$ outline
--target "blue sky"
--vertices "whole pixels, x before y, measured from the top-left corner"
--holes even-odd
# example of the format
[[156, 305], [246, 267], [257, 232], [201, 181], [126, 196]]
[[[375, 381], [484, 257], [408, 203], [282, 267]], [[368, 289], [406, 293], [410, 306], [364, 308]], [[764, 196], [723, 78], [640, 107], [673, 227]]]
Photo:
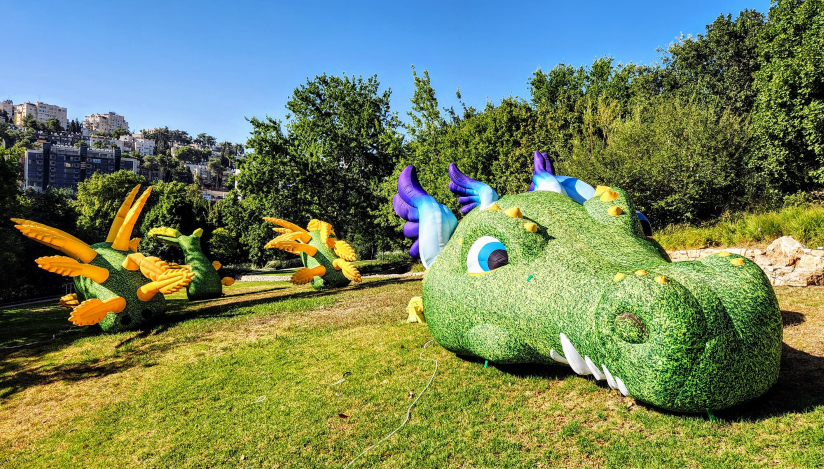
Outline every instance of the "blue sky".
[[651, 63], [658, 59], [657, 47], [665, 47], [681, 34], [698, 34], [721, 13], [736, 15], [746, 7], [767, 13], [769, 0], [664, 2], [659, 1], [523, 2], [386, 2], [327, 1], [253, 2], [246, 1], [86, 2], [0, 0], [2, 43], [0, 75], [0, 99], [42, 101], [68, 107], [69, 119], [96, 112], [114, 111], [125, 116], [133, 130], [165, 125], [194, 133], [206, 132], [221, 140], [245, 142], [251, 127], [243, 117], [284, 117], [286, 100], [298, 85], [319, 74], [377, 75], [382, 87], [392, 88], [392, 108], [405, 120], [413, 87], [411, 64], [421, 71], [427, 68], [442, 106], [456, 105], [455, 92], [460, 87], [464, 103], [478, 107], [510, 95], [528, 97], [527, 80], [538, 67], [547, 70], [558, 64], [589, 65], [596, 57], [609, 55], [619, 62]]

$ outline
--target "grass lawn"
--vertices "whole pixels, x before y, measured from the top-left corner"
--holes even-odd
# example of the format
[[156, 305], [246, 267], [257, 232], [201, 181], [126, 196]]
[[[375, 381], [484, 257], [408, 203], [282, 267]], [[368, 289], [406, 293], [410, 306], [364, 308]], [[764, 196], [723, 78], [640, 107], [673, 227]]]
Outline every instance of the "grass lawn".
[[[0, 464], [4, 467], [341, 467], [400, 424], [413, 397], [423, 388], [435, 366], [417, 357], [431, 336], [426, 326], [405, 324], [407, 299], [421, 292], [420, 278], [370, 280], [333, 292], [318, 292], [286, 283], [238, 282], [221, 299], [189, 303], [182, 294], [172, 295], [170, 311], [164, 321], [145, 331], [106, 335], [93, 328], [77, 329], [67, 323], [68, 310], [53, 306], [0, 311], [0, 348], [0, 357]], [[778, 288], [786, 328], [780, 380], [768, 394], [745, 406], [716, 413], [713, 421], [706, 415], [676, 415], [645, 406], [599, 383], [570, 374], [567, 368], [544, 366], [493, 366], [460, 358], [432, 343], [423, 358], [436, 358], [440, 365], [432, 387], [423, 395], [405, 428], [357, 461], [355, 467], [824, 467], [824, 287]]]

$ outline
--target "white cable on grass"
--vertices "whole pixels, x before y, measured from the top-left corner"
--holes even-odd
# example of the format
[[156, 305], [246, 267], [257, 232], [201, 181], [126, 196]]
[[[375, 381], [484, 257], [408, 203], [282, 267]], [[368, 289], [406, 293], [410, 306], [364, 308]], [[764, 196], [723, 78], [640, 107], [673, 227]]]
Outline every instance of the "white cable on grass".
[[367, 448], [346, 465], [344, 469], [348, 468], [350, 466], [359, 458], [370, 450], [388, 439], [406, 425], [406, 424], [410, 419], [412, 409], [416, 404], [424, 392], [429, 388], [433, 381], [438, 368], [438, 363], [437, 359], [423, 359], [422, 354], [434, 339], [432, 339], [425, 343], [422, 350], [419, 355], [419, 360], [426, 361], [435, 361], [435, 369], [427, 384], [414, 400], [407, 410], [405, 419], [402, 424], [376, 443]]

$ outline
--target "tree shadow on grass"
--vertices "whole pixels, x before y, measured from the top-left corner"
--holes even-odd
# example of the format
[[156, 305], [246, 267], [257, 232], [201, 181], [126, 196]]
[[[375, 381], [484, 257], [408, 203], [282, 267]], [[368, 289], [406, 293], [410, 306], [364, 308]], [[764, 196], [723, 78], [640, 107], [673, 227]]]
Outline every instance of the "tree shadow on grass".
[[[144, 328], [136, 330], [129, 337], [113, 346], [118, 353], [103, 360], [97, 357], [65, 364], [46, 364], [30, 367], [30, 360], [69, 346], [78, 340], [104, 334], [98, 327], [67, 328], [67, 310], [63, 308], [43, 308], [48, 320], [45, 325], [37, 318], [20, 311], [7, 318], [20, 323], [16, 326], [25, 340], [15, 340], [22, 344], [34, 342], [23, 347], [0, 349], [0, 376], [4, 376], [0, 389], [0, 399], [5, 399], [30, 387], [44, 385], [60, 381], [77, 381], [114, 374], [138, 366], [153, 366], [157, 354], [162, 353], [175, 346], [176, 342], [160, 341], [149, 344], [139, 344], [142, 339], [167, 332], [179, 323], [198, 318], [230, 318], [254, 313], [243, 310], [258, 305], [300, 299], [320, 298], [351, 290], [368, 289], [393, 284], [420, 281], [420, 278], [389, 278], [364, 283], [345, 288], [319, 291], [301, 291], [284, 295], [259, 297], [259, 295], [290, 287], [285, 286], [228, 295], [214, 300], [188, 301], [184, 299], [170, 299], [167, 314], [158, 317]], [[6, 316], [0, 315], [0, 330], [4, 327]], [[284, 314], [291, 312], [285, 309]]]

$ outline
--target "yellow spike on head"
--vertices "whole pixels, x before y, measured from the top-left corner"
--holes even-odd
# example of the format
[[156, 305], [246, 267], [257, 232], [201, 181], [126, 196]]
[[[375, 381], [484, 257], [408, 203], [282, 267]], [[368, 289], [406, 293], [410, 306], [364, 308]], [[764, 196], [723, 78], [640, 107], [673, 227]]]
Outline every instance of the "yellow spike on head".
[[134, 200], [141, 186], [139, 184], [134, 187], [121, 205], [110, 227], [106, 242], [113, 242], [124, 221]]
[[128, 249], [133, 228], [146, 202], [152, 191], [152, 187], [150, 185], [137, 200], [128, 212], [116, 235], [111, 247], [116, 250], [125, 251]]

